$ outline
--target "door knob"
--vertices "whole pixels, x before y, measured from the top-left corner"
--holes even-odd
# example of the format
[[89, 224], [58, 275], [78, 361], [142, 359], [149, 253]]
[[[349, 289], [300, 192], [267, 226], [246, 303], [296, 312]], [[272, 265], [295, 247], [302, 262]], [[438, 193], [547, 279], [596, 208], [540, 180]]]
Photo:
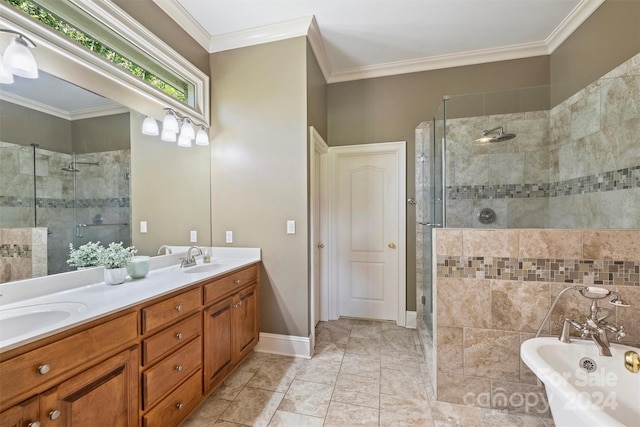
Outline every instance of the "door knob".
[[396, 249], [396, 247], [395, 243], [392, 242], [388, 244], [388, 247], [392, 249]]
[[324, 248], [324, 244], [320, 243], [318, 243], [317, 246], [318, 249], [322, 249]]

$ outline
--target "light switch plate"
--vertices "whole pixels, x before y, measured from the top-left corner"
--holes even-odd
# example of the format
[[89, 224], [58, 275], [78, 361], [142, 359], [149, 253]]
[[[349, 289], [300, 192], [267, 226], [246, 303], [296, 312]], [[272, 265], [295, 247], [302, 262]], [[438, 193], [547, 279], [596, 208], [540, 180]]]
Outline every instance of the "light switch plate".
[[140, 233], [147, 233], [147, 221], [140, 221]]
[[232, 231], [226, 231], [226, 243], [233, 243], [233, 235]]
[[190, 242], [192, 243], [196, 243], [197, 241], [197, 231], [193, 230], [191, 231], [190, 232]]
[[287, 223], [287, 234], [295, 234], [295, 220], [288, 220]]

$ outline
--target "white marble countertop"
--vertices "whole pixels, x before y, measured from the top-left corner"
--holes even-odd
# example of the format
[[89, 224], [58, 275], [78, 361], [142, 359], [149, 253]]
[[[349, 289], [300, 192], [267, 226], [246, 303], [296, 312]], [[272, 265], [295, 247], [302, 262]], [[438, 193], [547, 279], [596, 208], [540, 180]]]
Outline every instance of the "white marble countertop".
[[[144, 279], [133, 280], [129, 278], [122, 285], [106, 285], [103, 281], [103, 269], [99, 268], [19, 281], [0, 285], [0, 353], [54, 334], [170, 293], [206, 279], [214, 278], [235, 270], [260, 261], [261, 257], [260, 248], [217, 248], [207, 248], [212, 258], [211, 267], [204, 272], [186, 273], [179, 265], [180, 254], [161, 256], [151, 258], [151, 270]], [[42, 322], [37, 320], [38, 315], [32, 316], [33, 312], [42, 313]], [[198, 266], [203, 264], [202, 257], [197, 257]], [[15, 330], [25, 329], [24, 333], [17, 335]], [[57, 311], [58, 318], [52, 313], [45, 312]], [[27, 317], [20, 316], [29, 313]]]

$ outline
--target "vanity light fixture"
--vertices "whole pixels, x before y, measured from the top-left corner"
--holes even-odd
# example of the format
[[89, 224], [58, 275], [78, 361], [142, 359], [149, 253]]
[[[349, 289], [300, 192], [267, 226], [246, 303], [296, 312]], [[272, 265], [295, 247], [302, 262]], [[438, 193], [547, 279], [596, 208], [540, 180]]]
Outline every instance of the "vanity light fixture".
[[[157, 123], [153, 117], [146, 116], [142, 125], [142, 133], [146, 135], [156, 135], [160, 134], [161, 140], [169, 142], [177, 142], [178, 146], [183, 147], [191, 147], [193, 139], [197, 145], [205, 146], [209, 144], [209, 140], [206, 130], [205, 125], [198, 125], [189, 117], [181, 114], [171, 108], [164, 108], [166, 114], [162, 123], [162, 128], [160, 132]], [[199, 127], [196, 135], [194, 126]]]
[[150, 135], [155, 136], [159, 135], [159, 128], [157, 123], [155, 119], [149, 116], [146, 116], [143, 122], [142, 127], [142, 133], [146, 135]]
[[162, 128], [163, 126], [163, 133], [167, 132], [178, 133], [180, 128], [179, 125], [176, 113], [172, 108], [166, 108], [166, 114], [164, 118]]
[[180, 137], [182, 137], [191, 140], [195, 139], [195, 133], [191, 120], [187, 117], [183, 118], [183, 123], [180, 130]]
[[199, 145], [204, 146], [209, 145], [209, 138], [203, 125], [201, 125], [196, 135], [195, 140], [196, 145]]
[[0, 29], [0, 32], [5, 33], [15, 34], [16, 36], [7, 47], [4, 52], [2, 62], [4, 70], [16, 76], [33, 79], [38, 78], [38, 67], [35, 59], [30, 49], [37, 47], [34, 42], [23, 34], [16, 31], [5, 29]]

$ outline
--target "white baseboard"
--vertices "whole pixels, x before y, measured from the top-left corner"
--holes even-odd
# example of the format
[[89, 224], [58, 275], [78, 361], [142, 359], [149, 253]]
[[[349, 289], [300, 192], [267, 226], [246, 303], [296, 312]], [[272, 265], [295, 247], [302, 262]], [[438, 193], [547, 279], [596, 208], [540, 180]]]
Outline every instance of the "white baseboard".
[[417, 315], [416, 311], [406, 311], [406, 318], [405, 327], [407, 328], [416, 329], [417, 327]]
[[310, 337], [304, 337], [265, 333], [261, 332], [259, 336], [259, 341], [255, 348], [256, 352], [266, 353], [310, 359], [312, 355], [311, 342]]

